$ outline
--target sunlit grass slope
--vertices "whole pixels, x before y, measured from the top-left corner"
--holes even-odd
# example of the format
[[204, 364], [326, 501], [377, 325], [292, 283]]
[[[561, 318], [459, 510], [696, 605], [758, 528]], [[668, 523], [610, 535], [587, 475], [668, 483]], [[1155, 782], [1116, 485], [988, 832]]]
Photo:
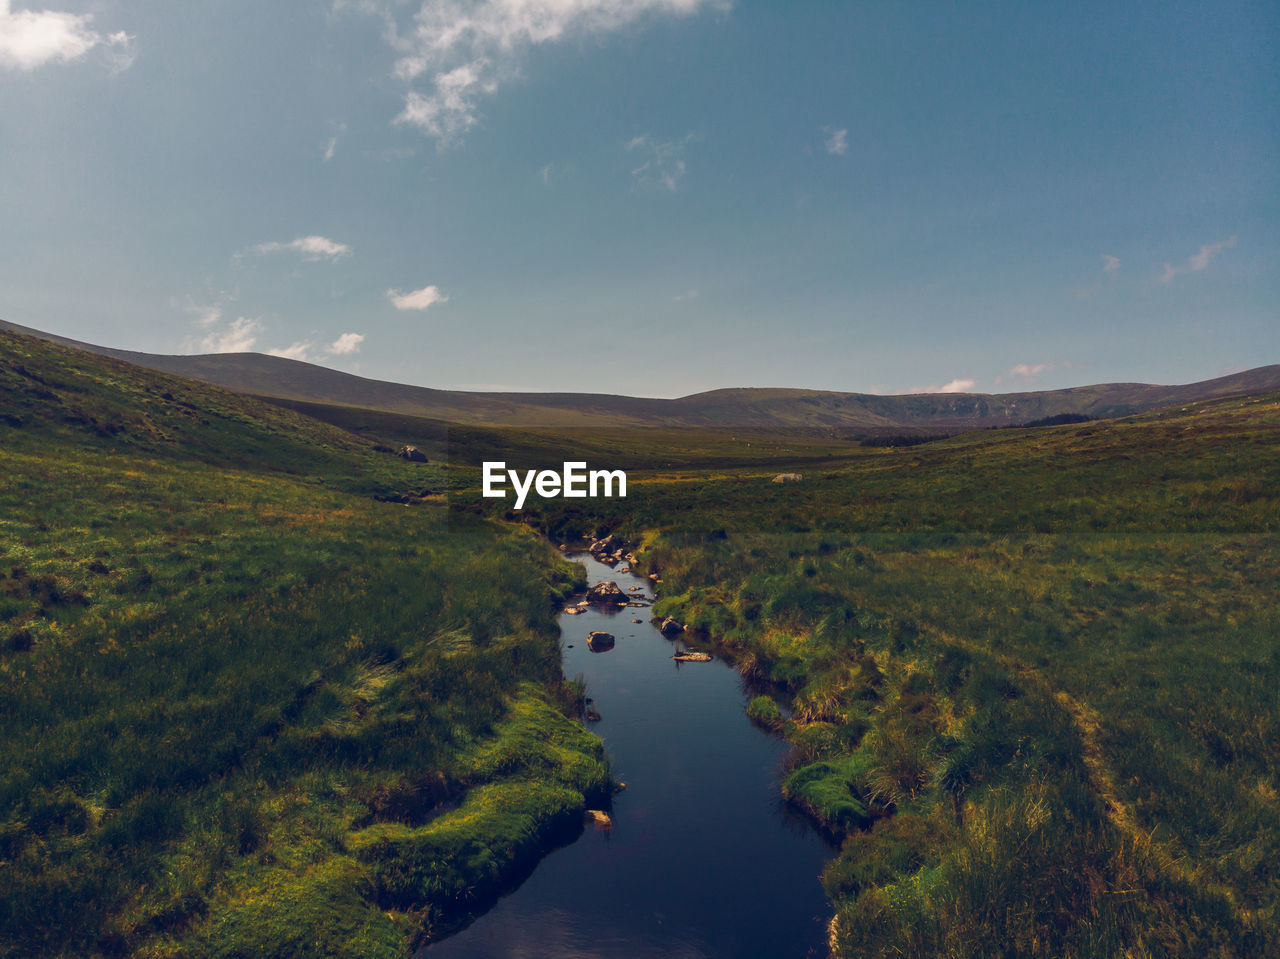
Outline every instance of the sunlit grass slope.
[[837, 956], [1251, 957], [1280, 955], [1280, 429], [1280, 394], [1193, 404], [1112, 422], [971, 434], [906, 450], [861, 450], [804, 472], [800, 483], [772, 484], [773, 469], [656, 470], [633, 474], [627, 500], [539, 503], [514, 516], [559, 536], [606, 528], [644, 542], [642, 557], [662, 573], [660, 613], [674, 615], [761, 685], [747, 713], [795, 746], [783, 791], [842, 844], [823, 879], [834, 905], [832, 939]]
[[[449, 482], [446, 466], [401, 461], [334, 427], [217, 390], [0, 331], [0, 956], [404, 956], [416, 941], [485, 902], [551, 842], [580, 828], [583, 804], [608, 788], [600, 745], [558, 708], [564, 696], [551, 600], [580, 574], [527, 532], [447, 512], [433, 496]], [[412, 492], [413, 507], [376, 501]]]

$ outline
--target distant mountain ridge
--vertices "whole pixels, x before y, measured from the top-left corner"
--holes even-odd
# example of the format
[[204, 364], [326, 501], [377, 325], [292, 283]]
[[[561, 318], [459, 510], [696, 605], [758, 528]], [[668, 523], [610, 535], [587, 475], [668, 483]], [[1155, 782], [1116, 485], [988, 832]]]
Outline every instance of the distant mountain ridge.
[[261, 397], [376, 410], [463, 424], [541, 428], [578, 427], [687, 427], [881, 433], [896, 431], [954, 431], [1019, 424], [1064, 414], [1111, 418], [1160, 407], [1228, 396], [1280, 390], [1280, 363], [1187, 385], [1167, 386], [1136, 383], [1103, 384], [1056, 390], [1000, 394], [968, 393], [882, 395], [779, 388], [725, 388], [674, 399], [641, 398], [607, 394], [560, 392], [537, 393], [452, 391], [373, 380], [295, 360], [255, 353], [233, 353], [184, 356], [142, 353], [89, 344], [0, 320], [1, 328]]

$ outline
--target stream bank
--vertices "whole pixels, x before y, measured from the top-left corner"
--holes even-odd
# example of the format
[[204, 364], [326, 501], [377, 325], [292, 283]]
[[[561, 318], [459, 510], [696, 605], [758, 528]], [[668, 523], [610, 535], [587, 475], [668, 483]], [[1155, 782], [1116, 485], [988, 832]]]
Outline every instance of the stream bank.
[[[587, 722], [612, 755], [614, 776], [628, 786], [614, 798], [608, 822], [591, 822], [582, 838], [549, 854], [525, 882], [465, 929], [418, 952], [421, 959], [509, 959], [531, 955], [569, 959], [597, 957], [675, 957], [710, 959], [760, 955], [783, 958], [825, 955], [827, 904], [818, 877], [830, 852], [819, 836], [783, 802], [778, 788], [787, 744], [753, 726], [743, 713], [747, 697], [741, 677], [724, 662], [673, 662], [680, 636], [668, 640], [650, 620], [648, 608], [591, 606], [584, 612], [559, 616], [564, 674], [584, 678], [596, 720]], [[628, 596], [649, 595], [650, 580], [609, 567], [584, 552], [567, 557], [586, 566], [588, 583], [613, 582]], [[613, 645], [587, 643], [592, 631], [613, 634]]]

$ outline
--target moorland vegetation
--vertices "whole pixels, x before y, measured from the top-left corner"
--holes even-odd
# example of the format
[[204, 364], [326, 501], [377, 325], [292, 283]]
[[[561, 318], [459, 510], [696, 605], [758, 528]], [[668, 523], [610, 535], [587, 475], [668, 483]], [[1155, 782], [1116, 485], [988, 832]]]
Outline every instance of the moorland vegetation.
[[0, 956], [398, 956], [491, 900], [552, 845], [576, 835], [587, 802], [607, 801], [610, 778], [600, 743], [567, 715], [579, 693], [561, 675], [553, 602], [576, 587], [582, 572], [525, 530], [447, 512], [438, 494], [450, 480], [444, 463], [410, 464], [328, 425], [217, 389], [0, 331]]
[[[803, 481], [780, 485], [758, 467], [634, 471], [627, 501], [531, 502], [509, 516], [562, 540], [607, 530], [630, 540], [663, 582], [655, 614], [679, 618], [704, 647], [730, 657], [753, 688], [747, 716], [791, 742], [784, 793], [840, 846], [822, 878], [835, 910], [830, 934], [835, 955], [1238, 957], [1280, 955], [1280, 698], [1280, 396], [1274, 393], [1193, 404], [1121, 419], [971, 433], [904, 449], [863, 447], [804, 468]], [[455, 493], [457, 509], [483, 508]]]
[[[1280, 393], [1241, 395], [1126, 416], [877, 445], [806, 431], [458, 427], [395, 412], [258, 400], [0, 331], [0, 752], [0, 955], [398, 955], [488, 902], [553, 844], [576, 834], [585, 804], [608, 797], [608, 770], [599, 744], [570, 718], [582, 691], [561, 677], [552, 605], [581, 582], [548, 544], [614, 532], [662, 579], [654, 613], [686, 623], [685, 641], [728, 657], [747, 682], [746, 716], [792, 746], [780, 789], [835, 845], [825, 875], [834, 955], [1231, 957], [1280, 955], [1280, 603]], [[627, 499], [534, 501], [517, 514], [478, 494], [484, 458], [532, 468], [574, 459], [628, 471]], [[410, 465], [387, 452], [405, 441], [422, 446], [432, 462]]]

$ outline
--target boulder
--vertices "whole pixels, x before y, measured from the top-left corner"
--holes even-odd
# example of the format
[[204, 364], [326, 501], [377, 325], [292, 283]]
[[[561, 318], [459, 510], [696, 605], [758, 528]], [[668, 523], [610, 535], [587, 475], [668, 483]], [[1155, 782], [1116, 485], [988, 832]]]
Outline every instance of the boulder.
[[689, 650], [678, 650], [672, 657], [672, 659], [679, 662], [708, 662], [712, 659], [711, 655], [704, 652]]
[[783, 473], [775, 476], [772, 480], [773, 483], [783, 483], [798, 482], [803, 479], [803, 475], [796, 473]]
[[591, 587], [586, 594], [586, 602], [596, 604], [622, 606], [627, 605], [628, 599], [627, 595], [614, 582], [601, 582]]
[[607, 632], [599, 631], [591, 631], [588, 636], [587, 641], [589, 649], [594, 652], [602, 652], [613, 648], [615, 644], [615, 639], [614, 635]]
[[627, 545], [625, 541], [613, 534], [610, 534], [601, 539], [594, 540], [589, 547], [589, 552], [598, 560], [610, 564], [623, 561], [627, 554]]
[[685, 631], [685, 627], [681, 624], [669, 616], [663, 621], [659, 627], [660, 632], [666, 636], [677, 635]]
[[428, 458], [417, 447], [406, 445], [397, 454], [400, 458], [414, 462], [428, 462]]

